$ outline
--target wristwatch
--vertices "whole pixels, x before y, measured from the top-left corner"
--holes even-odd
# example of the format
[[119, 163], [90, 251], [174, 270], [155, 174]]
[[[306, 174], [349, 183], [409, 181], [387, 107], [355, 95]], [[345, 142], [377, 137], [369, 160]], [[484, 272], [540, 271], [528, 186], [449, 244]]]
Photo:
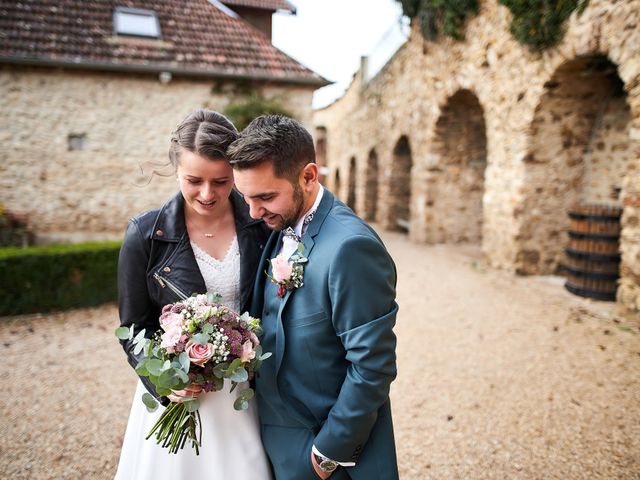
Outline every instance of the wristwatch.
[[335, 461], [321, 455], [314, 453], [315, 459], [321, 471], [329, 473], [335, 471], [339, 464]]

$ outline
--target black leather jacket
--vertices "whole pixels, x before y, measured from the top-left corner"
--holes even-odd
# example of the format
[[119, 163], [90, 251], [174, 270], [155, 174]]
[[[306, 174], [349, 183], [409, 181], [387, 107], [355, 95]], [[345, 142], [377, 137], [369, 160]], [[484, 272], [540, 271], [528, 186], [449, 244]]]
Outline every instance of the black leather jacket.
[[[118, 262], [118, 297], [120, 325], [129, 327], [135, 324], [135, 332], [146, 329], [145, 336], [149, 337], [159, 329], [159, 316], [164, 305], [178, 301], [180, 297], [178, 293], [188, 297], [194, 293], [206, 293], [206, 288], [192, 250], [184, 219], [184, 199], [179, 192], [161, 208], [143, 213], [131, 219], [126, 231]], [[240, 285], [242, 312], [248, 307], [262, 250], [270, 232], [262, 220], [253, 220], [249, 215], [248, 207], [238, 192], [233, 189], [230, 198], [234, 212], [237, 238], [241, 257]], [[134, 355], [132, 340], [121, 341], [131, 366], [135, 368], [143, 354]], [[158, 398], [152, 383], [146, 377], [140, 377], [148, 391]], [[167, 399], [162, 397], [161, 401], [166, 405]]]

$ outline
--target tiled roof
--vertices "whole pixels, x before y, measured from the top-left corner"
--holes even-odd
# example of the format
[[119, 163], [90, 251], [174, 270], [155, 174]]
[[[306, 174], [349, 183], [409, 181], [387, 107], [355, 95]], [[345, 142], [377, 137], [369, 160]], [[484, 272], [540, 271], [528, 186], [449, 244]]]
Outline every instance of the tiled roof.
[[284, 10], [292, 12], [296, 11], [295, 7], [289, 2], [285, 0], [219, 0], [223, 3], [230, 6], [235, 6], [255, 8], [275, 11], [276, 10]]
[[[0, 62], [7, 62], [63, 66], [74, 66], [97, 69], [153, 72], [168, 71], [178, 74], [204, 76], [254, 78], [321, 86], [330, 83], [274, 47], [266, 36], [241, 19], [232, 17], [205, 0], [0, 0]], [[157, 13], [162, 33], [162, 40], [117, 36], [113, 32], [113, 11], [117, 6], [152, 10]]]

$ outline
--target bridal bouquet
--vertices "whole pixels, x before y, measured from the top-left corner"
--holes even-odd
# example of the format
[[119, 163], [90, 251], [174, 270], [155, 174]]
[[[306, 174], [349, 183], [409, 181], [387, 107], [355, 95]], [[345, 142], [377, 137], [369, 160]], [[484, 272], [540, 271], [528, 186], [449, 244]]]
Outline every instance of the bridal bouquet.
[[[219, 297], [209, 294], [193, 296], [164, 307], [159, 320], [161, 328], [150, 338], [145, 338], [145, 330], [141, 330], [134, 338], [134, 327], [121, 327], [116, 330], [116, 336], [123, 340], [132, 339], [135, 345], [134, 354], [144, 352], [144, 358], [135, 369], [139, 376], [149, 377], [159, 395], [169, 397], [172, 401], [149, 432], [147, 439], [155, 434], [157, 442], [172, 453], [177, 453], [189, 440], [198, 455], [201, 444], [201, 433], [198, 395], [203, 392], [221, 391], [226, 378], [231, 382], [231, 392], [240, 384], [252, 378], [262, 362], [272, 354], [262, 352], [258, 337], [262, 332], [259, 320], [245, 313], [241, 315], [218, 303]], [[236, 410], [246, 410], [255, 393], [250, 387], [240, 391], [234, 404]], [[145, 393], [141, 399], [150, 411], [155, 411], [159, 404], [151, 394]]]

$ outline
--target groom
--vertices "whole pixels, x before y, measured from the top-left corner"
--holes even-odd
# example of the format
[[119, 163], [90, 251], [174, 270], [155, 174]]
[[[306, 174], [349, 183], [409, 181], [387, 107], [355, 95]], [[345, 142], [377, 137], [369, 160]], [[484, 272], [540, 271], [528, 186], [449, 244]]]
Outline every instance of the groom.
[[[312, 136], [296, 120], [268, 114], [255, 119], [231, 146], [228, 152], [234, 171], [236, 186], [248, 204], [252, 218], [261, 218], [274, 231], [265, 247], [254, 292], [253, 314], [261, 317], [265, 333], [261, 340], [264, 351], [273, 352], [273, 356], [264, 362], [256, 380], [263, 442], [278, 480], [333, 479], [392, 480], [398, 477], [389, 394], [389, 387], [396, 375], [394, 326], [398, 307], [395, 301], [396, 273], [394, 263], [375, 232], [319, 183]], [[288, 262], [294, 267], [292, 277]]]

